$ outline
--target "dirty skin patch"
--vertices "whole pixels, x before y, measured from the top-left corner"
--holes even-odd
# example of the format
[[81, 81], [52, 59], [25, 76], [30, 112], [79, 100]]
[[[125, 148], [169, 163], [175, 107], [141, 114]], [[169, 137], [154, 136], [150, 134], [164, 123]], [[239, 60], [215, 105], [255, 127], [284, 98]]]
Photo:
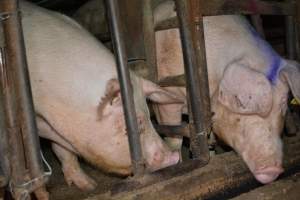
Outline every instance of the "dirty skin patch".
[[264, 55], [268, 60], [270, 64], [269, 65], [265, 73], [266, 76], [271, 83], [272, 85], [276, 85], [276, 82], [278, 78], [280, 70], [281, 70], [282, 62], [283, 61], [276, 51], [275, 52], [271, 46], [264, 40], [260, 37], [260, 36], [252, 26], [249, 26], [248, 29], [250, 30], [251, 34], [256, 42], [256, 46], [257, 45], [259, 49], [261, 49], [264, 54]]
[[117, 97], [119, 92], [120, 92], [120, 88], [119, 83], [117, 79], [113, 78], [114, 79], [110, 79], [107, 84], [106, 87], [104, 96], [102, 97], [100, 102], [98, 106], [98, 119], [101, 120], [104, 116], [103, 117], [103, 112], [105, 107], [108, 103], [112, 105], [113, 99]]

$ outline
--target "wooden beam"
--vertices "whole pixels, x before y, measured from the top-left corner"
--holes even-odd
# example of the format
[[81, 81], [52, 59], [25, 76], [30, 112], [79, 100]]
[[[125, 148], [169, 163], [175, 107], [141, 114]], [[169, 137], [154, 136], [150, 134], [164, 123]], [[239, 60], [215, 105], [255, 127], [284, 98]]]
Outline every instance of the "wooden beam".
[[[113, 186], [110, 191], [87, 198], [86, 200], [92, 200], [103, 199], [107, 200], [122, 199], [128, 200], [131, 199], [156, 200], [158, 199], [163, 200], [168, 199], [177, 200], [184, 199], [207, 198], [216, 197], [245, 186], [256, 187], [260, 185], [254, 178], [240, 157], [233, 152], [229, 152], [213, 157], [207, 166], [201, 168], [201, 164], [190, 163], [186, 163], [148, 175], [138, 179], [129, 179]], [[296, 169], [300, 170], [300, 136], [293, 137], [285, 139], [285, 156], [284, 163], [285, 173], [289, 173]]]
[[255, 199], [266, 200], [296, 200], [300, 199], [300, 173], [298, 173], [290, 177], [286, 178], [282, 180], [275, 182], [269, 185], [264, 186], [243, 194], [239, 196], [232, 199], [230, 200], [251, 200]]

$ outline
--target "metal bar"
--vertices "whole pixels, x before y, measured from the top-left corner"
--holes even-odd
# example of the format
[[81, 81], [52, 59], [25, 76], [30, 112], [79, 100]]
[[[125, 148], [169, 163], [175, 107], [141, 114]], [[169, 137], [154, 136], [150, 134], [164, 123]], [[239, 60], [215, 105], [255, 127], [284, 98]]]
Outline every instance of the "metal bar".
[[127, 58], [129, 61], [133, 61], [142, 59], [144, 60], [146, 59], [145, 54], [145, 50], [143, 40], [144, 42], [143, 25], [143, 8], [142, 3], [138, 0], [129, 0], [123, 1], [119, 0], [118, 2], [120, 10], [119, 11], [121, 18], [122, 23], [126, 25], [122, 27], [123, 29], [122, 31], [127, 34], [122, 35], [124, 36], [124, 42], [126, 49]]
[[[13, 88], [16, 102], [10, 109], [16, 109], [13, 114], [14, 120], [18, 123], [14, 127], [18, 133], [22, 135], [23, 145], [24, 145], [25, 155], [30, 174], [31, 179], [39, 178], [43, 177], [43, 171], [40, 150], [39, 138], [37, 132], [37, 128], [35, 120], [35, 113], [33, 105], [33, 102], [26, 57], [22, 26], [21, 21], [19, 4], [18, 0], [2, 0], [2, 7], [4, 12], [10, 13], [7, 19], [3, 21], [3, 28], [7, 53], [8, 72], [11, 79]], [[34, 185], [40, 190], [42, 190], [47, 194], [46, 190], [45, 192], [43, 181], [42, 180], [38, 185]]]
[[19, 199], [22, 195], [21, 194], [26, 191], [19, 189], [16, 190], [16, 186], [21, 185], [26, 182], [28, 174], [27, 172], [25, 158], [24, 153], [24, 149], [22, 141], [22, 137], [19, 131], [18, 125], [19, 126], [18, 122], [16, 118], [17, 114], [16, 105], [17, 104], [16, 99], [15, 91], [13, 86], [12, 73], [8, 73], [8, 70], [11, 69], [10, 65], [4, 61], [8, 60], [10, 59], [5, 59], [7, 54], [2, 55], [1, 76], [1, 88], [3, 95], [3, 99], [5, 118], [5, 127], [7, 131], [9, 149], [7, 150], [9, 151], [10, 175], [9, 180], [11, 184], [10, 189], [15, 199]]
[[296, 48], [295, 43], [296, 45], [295, 23], [294, 16], [287, 16], [285, 17], [286, 33], [286, 44], [287, 54], [289, 59], [295, 59], [296, 57]]
[[147, 79], [152, 80], [150, 81], [156, 82], [157, 80], [157, 74], [158, 74], [157, 70], [156, 51], [155, 32], [154, 25], [154, 21], [152, 5], [153, 1], [151, 0], [143, 0], [143, 18], [144, 42], [146, 59], [148, 75]]
[[[190, 134], [191, 148], [194, 158], [199, 159], [206, 163], [209, 159], [209, 151], [207, 142], [206, 125], [207, 125], [206, 114], [202, 115], [206, 111], [211, 109], [206, 107], [210, 105], [209, 104], [209, 96], [205, 90], [208, 90], [208, 82], [207, 73], [202, 73], [206, 71], [205, 49], [204, 44], [204, 40], [203, 27], [197, 26], [198, 30], [196, 33], [196, 28], [194, 23], [190, 23], [192, 18], [188, 14], [193, 10], [189, 10], [188, 3], [190, 1], [182, 0], [175, 0], [180, 29], [181, 40], [183, 51], [187, 90], [189, 95], [190, 113], [191, 132]], [[198, 54], [199, 52], [194, 49], [200, 48], [202, 53]], [[202, 80], [200, 84], [200, 79], [198, 71], [199, 68], [200, 75], [203, 80]], [[201, 61], [201, 66], [198, 66], [198, 62]], [[196, 55], [197, 56], [201, 56], [198, 61]]]
[[[293, 16], [297, 15], [296, 8], [297, 1], [279, 2], [271, 1], [265, 2], [267, 1], [251, 0], [242, 0], [238, 1], [234, 0], [213, 0], [207, 1], [199, 0], [201, 4], [200, 12], [205, 16], [221, 15], [230, 14], [243, 14], [258, 15], [256, 14], [265, 15], [293, 15]], [[157, 30], [163, 30], [178, 27], [178, 21], [177, 17], [173, 17], [159, 23], [155, 28]]]
[[[4, 60], [5, 62], [4, 53], [4, 49], [2, 48], [5, 44], [1, 44], [0, 49], [0, 155], [1, 169], [3, 172], [4, 180], [1, 179], [0, 183], [0, 187], [4, 187], [8, 183], [8, 179], [10, 176], [9, 154], [8, 135], [8, 133], [6, 129], [5, 118], [6, 118], [5, 111], [4, 106], [5, 108], [4, 84], [5, 86], [4, 67]], [[1, 38], [2, 34], [0, 34]]]
[[210, 15], [214, 15], [237, 14], [250, 14], [273, 15], [295, 15], [296, 13], [295, 6], [295, 2], [280, 2], [272, 1], [250, 0], [238, 0], [240, 1], [232, 0], [212, 0], [208, 1], [200, 0], [201, 7], [201, 13], [206, 16]]
[[117, 69], [120, 85], [122, 99], [123, 103], [124, 115], [127, 128], [131, 156], [134, 174], [139, 175], [143, 174], [144, 170], [144, 163], [142, 155], [142, 151], [140, 142], [140, 138], [138, 130], [138, 126], [137, 122], [133, 96], [133, 90], [131, 85], [130, 78], [129, 70], [127, 64], [127, 57], [125, 49], [125, 45], [123, 40], [124, 34], [120, 21], [120, 14], [118, 4], [118, 0], [106, 0], [106, 4], [108, 12], [108, 17], [110, 21], [110, 26], [115, 54], [116, 55]]

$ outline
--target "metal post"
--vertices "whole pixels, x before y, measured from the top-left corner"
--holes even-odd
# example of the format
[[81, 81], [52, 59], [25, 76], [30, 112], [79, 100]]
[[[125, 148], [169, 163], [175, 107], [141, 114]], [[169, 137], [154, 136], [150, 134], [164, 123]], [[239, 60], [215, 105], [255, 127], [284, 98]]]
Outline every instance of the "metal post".
[[[49, 196], [44, 187], [42, 163], [40, 155], [40, 148], [35, 119], [35, 115], [30, 84], [25, 51], [25, 47], [21, 22], [19, 3], [18, 0], [3, 0], [1, 5], [3, 9], [0, 11], [7, 13], [7, 18], [2, 22], [5, 41], [7, 65], [7, 74], [10, 87], [9, 92], [11, 96], [11, 102], [7, 102], [9, 105], [8, 111], [11, 117], [10, 122], [11, 127], [10, 128], [11, 133], [10, 138], [15, 137], [21, 136], [21, 140], [17, 146], [11, 146], [11, 149], [24, 147], [25, 159], [24, 163], [29, 170], [30, 179], [34, 179], [38, 180], [31, 184], [31, 189], [35, 190], [36, 194], [44, 196]], [[16, 182], [22, 183], [23, 179]], [[16, 154], [11, 156], [17, 156]]]
[[190, 123], [195, 126], [191, 130], [190, 136], [191, 142], [191, 148], [194, 158], [202, 160], [204, 162], [208, 162], [209, 158], [209, 151], [207, 141], [207, 134], [210, 124], [210, 103], [208, 87], [208, 81], [206, 65], [203, 26], [202, 18], [199, 14], [198, 25], [195, 24], [194, 17], [188, 14], [192, 14], [195, 7], [190, 10], [188, 6], [191, 2], [187, 0], [176, 0], [176, 8], [180, 26], [180, 32], [182, 44], [185, 67], [186, 80], [187, 90], [189, 95], [190, 111]]
[[[0, 175], [4, 177], [0, 179], [0, 187], [4, 187], [6, 185], [8, 181], [8, 177], [10, 177], [9, 153], [8, 136], [8, 131], [6, 130], [5, 119], [6, 118], [5, 111], [4, 107], [5, 107], [4, 87], [5, 83], [4, 74], [4, 55], [3, 48], [1, 48], [4, 44], [1, 44], [0, 51], [0, 153], [1, 171], [4, 173]], [[1, 38], [1, 33], [0, 36]]]
[[143, 23], [144, 31], [144, 43], [145, 47], [146, 61], [148, 69], [148, 74], [149, 76], [147, 78], [152, 81], [155, 82], [157, 81], [157, 73], [158, 75], [157, 68], [156, 51], [155, 32], [154, 21], [152, 5], [153, 1], [151, 0], [143, 0], [143, 17], [144, 25]]
[[110, 26], [115, 54], [116, 55], [117, 69], [120, 85], [125, 120], [127, 128], [131, 156], [133, 168], [134, 175], [140, 175], [144, 173], [144, 163], [143, 159], [141, 146], [140, 141], [140, 135], [139, 135], [135, 109], [133, 95], [133, 91], [131, 83], [130, 78], [129, 70], [127, 64], [127, 57], [125, 49], [124, 38], [124, 33], [120, 21], [120, 14], [118, 4], [118, 0], [106, 0], [106, 4], [108, 12], [108, 17], [110, 22]]

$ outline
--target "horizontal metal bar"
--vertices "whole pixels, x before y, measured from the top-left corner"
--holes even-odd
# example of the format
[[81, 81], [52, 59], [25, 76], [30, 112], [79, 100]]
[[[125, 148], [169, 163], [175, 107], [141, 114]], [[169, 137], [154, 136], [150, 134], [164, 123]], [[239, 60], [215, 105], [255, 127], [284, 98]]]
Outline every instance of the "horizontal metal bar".
[[281, 2], [271, 1], [265, 2], [267, 1], [253, 0], [238, 0], [240, 1], [232, 0], [214, 0], [206, 1], [200, 0], [201, 6], [202, 8], [201, 13], [205, 16], [219, 15], [234, 14], [249, 14], [272, 15], [296, 15], [296, 7], [294, 2]]
[[[269, 2], [254, 0], [256, 1], [250, 0], [238, 0], [240, 1], [232, 0], [215, 0], [205, 1], [201, 0], [201, 10], [198, 11], [204, 16], [222, 15], [235, 14], [266, 15], [288, 15], [292, 16], [297, 14], [296, 9], [296, 5], [294, 1], [287, 2], [283, 2], [267, 1]], [[174, 28], [178, 27], [178, 20], [176, 16], [171, 18], [163, 21], [157, 24], [155, 28], [157, 30], [162, 30]]]

